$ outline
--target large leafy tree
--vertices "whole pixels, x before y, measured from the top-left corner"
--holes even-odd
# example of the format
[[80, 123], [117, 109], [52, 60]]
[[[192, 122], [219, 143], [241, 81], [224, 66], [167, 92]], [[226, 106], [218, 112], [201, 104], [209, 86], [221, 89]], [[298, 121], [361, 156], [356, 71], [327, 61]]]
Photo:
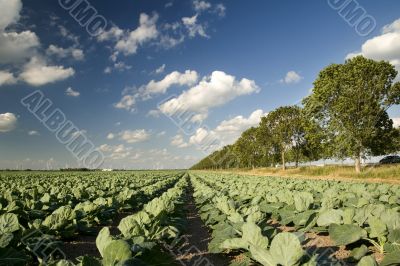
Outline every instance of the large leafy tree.
[[259, 129], [259, 133], [264, 140], [264, 144], [268, 146], [268, 150], [272, 150], [276, 153], [280, 153], [282, 167], [285, 171], [286, 167], [286, 154], [290, 149], [294, 149], [298, 154], [301, 142], [304, 141], [304, 134], [305, 136], [302, 120], [301, 109], [296, 106], [283, 106], [271, 112], [265, 117], [262, 118]]
[[314, 88], [311, 95], [303, 100], [305, 110], [310, 120], [317, 121], [324, 130], [334, 156], [339, 158], [350, 157], [354, 158], [356, 171], [361, 172], [361, 157], [369, 155], [380, 155], [395, 149], [395, 138], [396, 132], [393, 128], [393, 124], [386, 112], [391, 106], [400, 103], [400, 83], [394, 83], [397, 73], [394, 66], [384, 61], [375, 61], [359, 56], [347, 61], [343, 64], [333, 64], [322, 70], [314, 83]]
[[238, 139], [234, 145], [234, 150], [242, 166], [246, 167], [250, 167], [254, 168], [258, 163], [261, 152], [260, 152], [257, 140], [257, 129], [253, 127], [242, 133], [241, 137]]

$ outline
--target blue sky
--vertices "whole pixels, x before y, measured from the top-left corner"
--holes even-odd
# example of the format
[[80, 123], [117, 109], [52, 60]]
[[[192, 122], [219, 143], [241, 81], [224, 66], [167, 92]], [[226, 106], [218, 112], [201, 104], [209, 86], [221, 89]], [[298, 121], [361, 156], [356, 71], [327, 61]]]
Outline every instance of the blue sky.
[[[69, 151], [20, 102], [22, 98], [36, 90], [42, 91], [81, 131], [105, 156], [104, 168], [186, 168], [222, 145], [231, 143], [247, 128], [258, 124], [260, 117], [279, 106], [295, 104], [308, 94], [319, 71], [331, 63], [341, 63], [352, 53], [360, 53], [370, 58], [389, 60], [400, 70], [400, 2], [395, 0], [374, 1], [368, 0], [357, 2], [376, 23], [375, 29], [366, 36], [362, 36], [340, 16], [340, 11], [332, 9], [328, 1], [262, 0], [252, 1], [251, 5], [239, 0], [223, 1], [190, 0], [156, 1], [120, 1], [116, 4], [106, 0], [88, 2], [107, 22], [107, 26], [95, 36], [91, 36], [57, 1], [0, 0], [0, 168], [44, 168], [75, 167], [79, 164]], [[189, 132], [171, 120], [178, 111], [189, 111], [193, 131]], [[400, 108], [390, 109], [390, 116], [399, 124]], [[213, 140], [211, 145], [204, 145], [206, 137]]]

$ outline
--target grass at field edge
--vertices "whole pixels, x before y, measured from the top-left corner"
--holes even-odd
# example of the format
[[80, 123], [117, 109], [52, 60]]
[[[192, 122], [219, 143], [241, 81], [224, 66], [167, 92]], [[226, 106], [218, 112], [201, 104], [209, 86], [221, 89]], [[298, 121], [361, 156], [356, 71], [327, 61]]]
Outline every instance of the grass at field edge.
[[[354, 181], [361, 181], [379, 183], [391, 183], [400, 184], [400, 165], [380, 165], [378, 166], [368, 166], [364, 167], [362, 172], [358, 174], [355, 172], [354, 167], [348, 166], [304, 166], [296, 168], [290, 168], [283, 170], [280, 168], [265, 168], [243, 169], [231, 169], [209, 170], [207, 171], [221, 172], [250, 175], [263, 176], [273, 176], [295, 178], [315, 179], [322, 180]], [[206, 171], [208, 170], [198, 170], [201, 171]]]

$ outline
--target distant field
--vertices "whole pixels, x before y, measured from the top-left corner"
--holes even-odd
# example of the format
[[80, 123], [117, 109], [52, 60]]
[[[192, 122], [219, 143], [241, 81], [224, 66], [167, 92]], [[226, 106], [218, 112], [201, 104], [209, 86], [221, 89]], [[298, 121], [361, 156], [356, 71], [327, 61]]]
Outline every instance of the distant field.
[[321, 167], [315, 166], [307, 166], [296, 168], [289, 168], [284, 171], [280, 168], [266, 168], [244, 169], [217, 170], [222, 171], [255, 175], [269, 175], [273, 176], [296, 177], [325, 179], [362, 179], [366, 181], [370, 181], [381, 182], [379, 181], [394, 183], [400, 183], [400, 165], [380, 165], [378, 166], [370, 166], [364, 167], [362, 173], [356, 174], [353, 166], [325, 166]]

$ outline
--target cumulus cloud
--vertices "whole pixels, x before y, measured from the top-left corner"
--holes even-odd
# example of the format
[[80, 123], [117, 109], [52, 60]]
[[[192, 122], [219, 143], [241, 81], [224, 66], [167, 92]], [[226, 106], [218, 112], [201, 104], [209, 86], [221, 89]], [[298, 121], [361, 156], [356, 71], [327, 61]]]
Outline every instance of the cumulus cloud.
[[0, 0], [0, 63], [6, 64], [9, 63], [15, 63], [20, 62], [27, 58], [31, 57], [39, 46], [40, 44], [39, 40], [37, 36], [34, 32], [29, 31], [23, 31], [19, 33], [12, 31], [7, 31], [7, 27], [11, 25], [16, 24], [20, 18], [20, 12], [22, 8], [22, 4], [21, 0]]
[[0, 0], [0, 4], [1, 8], [0, 13], [0, 30], [4, 30], [11, 24], [17, 23], [20, 17], [20, 12], [22, 8], [22, 4], [21, 0]]
[[97, 36], [97, 40], [101, 42], [105, 41], [109, 41], [112, 40], [117, 41], [123, 36], [124, 32], [123, 30], [116, 26], [114, 26], [109, 29], [111, 30], [100, 32], [102, 33]]
[[113, 133], [109, 133], [107, 136], [107, 139], [111, 140], [115, 138], [115, 135]]
[[223, 4], [219, 3], [221, 4], [217, 4], [215, 10], [215, 11], [220, 17], [224, 17], [226, 13], [226, 8]]
[[70, 86], [66, 91], [66, 95], [72, 97], [76, 97], [80, 96], [80, 92], [78, 91], [73, 90]]
[[157, 74], [159, 74], [164, 73], [166, 66], [166, 64], [163, 64], [163, 65], [156, 69], [155, 72]]
[[[123, 96], [121, 100], [113, 106], [119, 109], [124, 109], [128, 111], [135, 111], [135, 105], [138, 99], [146, 100], [150, 99], [154, 95], [167, 93], [166, 92], [169, 88], [174, 85], [185, 86], [183, 85], [190, 86], [196, 83], [198, 79], [198, 75], [196, 71], [187, 70], [183, 73], [175, 71], [165, 76], [162, 80], [158, 81], [152, 80], [147, 84], [142, 86], [137, 90], [133, 87], [128, 87], [122, 92]], [[149, 116], [158, 116], [158, 111], [153, 110], [148, 113]]]
[[201, 0], [194, 0], [193, 3], [194, 10], [197, 12], [201, 12], [206, 10], [210, 8], [211, 8], [211, 4], [209, 2]]
[[112, 159], [113, 160], [119, 160], [124, 159], [130, 156], [131, 156], [131, 154], [132, 148], [125, 147], [123, 144], [118, 145], [114, 146], [106, 144], [104, 144], [99, 147], [99, 149], [100, 151], [108, 154], [108, 158]]
[[114, 104], [114, 107], [118, 109], [122, 109], [133, 112], [135, 109], [134, 107], [136, 103], [136, 97], [133, 95], [124, 95], [120, 101], [118, 103]]
[[294, 84], [300, 82], [303, 78], [300, 74], [294, 71], [290, 71], [286, 74], [285, 78], [280, 81], [281, 83], [290, 84]]
[[198, 79], [198, 75], [196, 71], [188, 70], [182, 73], [175, 71], [167, 75], [160, 81], [151, 80], [147, 85], [143, 86], [139, 89], [140, 93], [143, 98], [148, 98], [152, 95], [159, 94], [165, 94], [170, 87], [174, 85], [185, 86], [183, 85], [189, 86], [194, 85]]
[[147, 116], [157, 118], [160, 116], [160, 111], [158, 110], [150, 110], [147, 114]]
[[209, 109], [223, 105], [240, 96], [244, 95], [248, 95], [259, 91], [259, 87], [256, 85], [255, 81], [244, 78], [239, 81], [233, 76], [220, 71], [215, 71], [209, 76], [204, 78], [200, 83], [179, 95], [179, 96], [164, 103], [160, 106], [160, 111], [168, 115], [173, 115], [182, 112], [187, 112], [189, 111], [195, 113], [192, 120], [202, 121], [207, 117]]
[[78, 61], [83, 60], [84, 58], [84, 54], [83, 50], [72, 47], [66, 48], [62, 48], [55, 45], [50, 45], [46, 51], [46, 54], [50, 56], [52, 56], [53, 55], [58, 57], [59, 58], [72, 58]]
[[7, 71], [1, 71], [0, 69], [0, 86], [5, 85], [15, 84], [17, 81], [17, 80], [13, 74]]
[[48, 66], [44, 60], [38, 57], [33, 57], [30, 62], [25, 65], [23, 71], [20, 75], [19, 78], [24, 81], [30, 85], [35, 86], [40, 86], [59, 81], [64, 80], [74, 75], [75, 73], [74, 69], [70, 68], [65, 68], [62, 66]]
[[189, 146], [189, 144], [185, 142], [183, 136], [180, 134], [179, 134], [175, 136], [171, 139], [171, 145], [174, 146], [178, 147], [179, 148], [184, 148]]
[[125, 55], [129, 55], [136, 54], [138, 47], [151, 40], [156, 39], [159, 33], [156, 26], [156, 23], [158, 19], [158, 14], [153, 14], [152, 16], [142, 13], [139, 19], [139, 26], [135, 29], [131, 31], [124, 31], [116, 26], [112, 27], [109, 31], [102, 32], [98, 37], [98, 41], [112, 41], [116, 42], [115, 45], [114, 50], [119, 53], [123, 53]]
[[17, 63], [22, 61], [27, 58], [29, 58], [34, 54], [36, 50], [40, 45], [39, 39], [35, 33], [30, 31], [24, 31], [19, 33], [15, 32], [4, 32], [0, 31], [0, 63]]
[[198, 16], [198, 14], [195, 15], [191, 17], [183, 17], [182, 20], [183, 24], [187, 29], [189, 32], [189, 36], [192, 38], [196, 36], [197, 35], [199, 35], [203, 37], [209, 38], [205, 31], [205, 26], [202, 25], [197, 22]]
[[240, 136], [244, 131], [252, 127], [257, 126], [260, 122], [262, 117], [268, 115], [262, 109], [256, 110], [247, 117], [241, 116], [237, 116], [231, 119], [222, 121], [215, 129], [200, 128], [196, 130], [195, 134], [190, 137], [189, 142], [190, 145], [194, 145], [200, 149], [206, 152], [211, 152], [223, 146], [233, 144]]
[[400, 71], [400, 18], [392, 23], [385, 26], [381, 29], [381, 34], [372, 38], [368, 40], [361, 46], [361, 50], [351, 53], [346, 56], [346, 59], [349, 59], [357, 55], [363, 55], [364, 57], [376, 60], [384, 60], [388, 61], [395, 66], [398, 71]]
[[[35, 33], [29, 30], [20, 32], [12, 31], [8, 31], [8, 26], [18, 23], [22, 6], [22, 0], [0, 0], [0, 64], [13, 64], [20, 72], [18, 78], [14, 78], [14, 74], [5, 71], [1, 71], [0, 76], [0, 85], [5, 84], [15, 84], [17, 80], [21, 80], [33, 86], [39, 86], [65, 79], [74, 75], [75, 71], [71, 68], [65, 68], [62, 66], [48, 66], [45, 61], [39, 54], [38, 49], [40, 45], [39, 39]], [[48, 52], [50, 53], [64, 54], [68, 51], [55, 46], [50, 46]], [[80, 50], [75, 49], [69, 51], [74, 58], [82, 58], [83, 54]], [[30, 59], [28, 63], [25, 62]]]
[[166, 135], [166, 131], [162, 131], [158, 133], [157, 136], [158, 137], [160, 137]]
[[148, 131], [144, 129], [141, 129], [137, 130], [126, 130], [119, 133], [118, 135], [120, 138], [122, 140], [128, 143], [135, 143], [142, 142], [146, 141], [150, 139], [151, 133]]
[[72, 33], [66, 28], [62, 25], [58, 25], [59, 30], [59, 34], [64, 38], [74, 43], [74, 45], [78, 46], [79, 44], [79, 36], [76, 35]]
[[0, 114], [0, 132], [8, 132], [14, 129], [16, 125], [17, 121], [17, 118], [15, 114], [11, 113], [3, 113], [5, 114]]

